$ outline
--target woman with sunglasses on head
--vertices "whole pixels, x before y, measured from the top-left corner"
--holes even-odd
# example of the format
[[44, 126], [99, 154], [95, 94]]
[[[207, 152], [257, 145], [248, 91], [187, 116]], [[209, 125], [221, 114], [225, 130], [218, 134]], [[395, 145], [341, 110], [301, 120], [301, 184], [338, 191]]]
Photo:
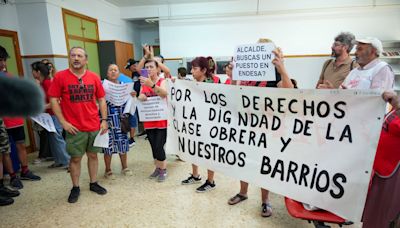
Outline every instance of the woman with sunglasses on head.
[[57, 72], [55, 67], [53, 63], [50, 60], [46, 59], [42, 59], [41, 62], [45, 64], [48, 67], [49, 71], [49, 75], [50, 79], [53, 79], [55, 74], [57, 73], [55, 72]]

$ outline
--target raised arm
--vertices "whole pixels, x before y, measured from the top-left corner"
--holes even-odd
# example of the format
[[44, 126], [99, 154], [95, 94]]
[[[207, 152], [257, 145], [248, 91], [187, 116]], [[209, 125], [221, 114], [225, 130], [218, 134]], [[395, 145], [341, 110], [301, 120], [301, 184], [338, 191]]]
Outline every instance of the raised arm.
[[284, 65], [284, 57], [282, 52], [280, 48], [278, 46], [273, 52], [275, 55], [275, 57], [273, 61], [272, 62], [275, 66], [278, 72], [281, 76], [281, 80], [280, 87], [283, 88], [294, 88], [294, 86], [291, 81]]

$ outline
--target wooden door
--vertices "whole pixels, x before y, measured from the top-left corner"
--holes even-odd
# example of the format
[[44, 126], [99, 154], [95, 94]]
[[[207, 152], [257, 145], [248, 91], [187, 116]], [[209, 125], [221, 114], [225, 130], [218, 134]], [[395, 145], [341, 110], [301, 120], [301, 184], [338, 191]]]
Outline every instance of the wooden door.
[[[10, 56], [7, 60], [7, 72], [14, 76], [23, 77], [23, 71], [22, 62], [19, 45], [18, 35], [16, 31], [2, 30], [0, 28], [0, 45], [4, 47], [9, 55]], [[24, 126], [25, 135], [26, 135], [25, 143], [28, 153], [35, 151], [36, 147], [32, 128], [32, 124], [30, 120], [26, 119]]]
[[87, 69], [100, 75], [100, 68], [98, 52], [97, 43], [99, 38], [98, 33], [98, 29], [97, 20], [65, 9], [62, 10], [63, 14], [64, 28], [66, 36], [67, 48], [68, 50], [73, 47], [80, 47], [84, 48], [87, 52], [88, 56], [88, 60]]
[[127, 43], [118, 41], [116, 41], [115, 44], [116, 63], [122, 73], [130, 77], [133, 74], [127, 69], [125, 69], [125, 65], [126, 65], [128, 59], [133, 58], [134, 58], [133, 46], [131, 43]]

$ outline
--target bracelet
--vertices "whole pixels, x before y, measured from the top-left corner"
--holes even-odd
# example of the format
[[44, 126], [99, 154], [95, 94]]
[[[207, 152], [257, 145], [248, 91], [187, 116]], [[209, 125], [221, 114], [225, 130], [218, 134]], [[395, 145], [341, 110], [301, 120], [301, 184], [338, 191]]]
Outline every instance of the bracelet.
[[101, 121], [107, 121], [107, 118], [102, 118]]
[[151, 88], [154, 89], [156, 85], [155, 82]]

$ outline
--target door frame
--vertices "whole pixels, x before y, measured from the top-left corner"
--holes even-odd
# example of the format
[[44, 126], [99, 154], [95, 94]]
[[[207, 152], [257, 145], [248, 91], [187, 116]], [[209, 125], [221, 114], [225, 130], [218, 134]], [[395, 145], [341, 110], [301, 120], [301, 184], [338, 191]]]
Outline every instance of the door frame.
[[[20, 50], [18, 35], [19, 34], [15, 31], [0, 29], [0, 36], [2, 36], [11, 37], [13, 40], [16, 59], [18, 72], [18, 77], [22, 78], [24, 77], [24, 73], [22, 63], [22, 58]], [[30, 145], [26, 147], [28, 153], [34, 152], [36, 150], [36, 146], [35, 137], [33, 133], [32, 124], [31, 120], [27, 118], [26, 121], [28, 135], [30, 143]]]
[[13, 40], [16, 59], [17, 64], [18, 74], [19, 77], [23, 77], [24, 75], [22, 60], [21, 56], [19, 43], [18, 34], [16, 31], [6, 30], [0, 29], [0, 36], [2, 36], [11, 37]]

